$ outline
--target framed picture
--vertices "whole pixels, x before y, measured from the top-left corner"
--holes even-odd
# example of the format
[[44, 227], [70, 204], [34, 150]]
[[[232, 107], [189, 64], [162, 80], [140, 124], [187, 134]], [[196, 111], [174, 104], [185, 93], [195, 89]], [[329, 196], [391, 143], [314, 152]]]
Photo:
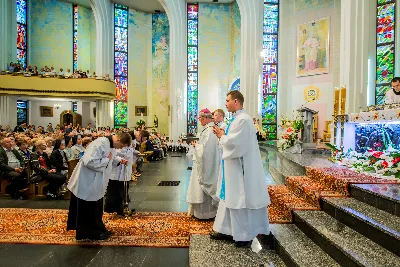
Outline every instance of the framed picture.
[[135, 116], [147, 116], [147, 106], [135, 106]]
[[53, 117], [53, 107], [51, 106], [40, 106], [40, 111], [41, 117]]
[[329, 73], [329, 38], [330, 20], [328, 16], [320, 19], [307, 22], [298, 25], [297, 38], [297, 77], [311, 76], [316, 75]]

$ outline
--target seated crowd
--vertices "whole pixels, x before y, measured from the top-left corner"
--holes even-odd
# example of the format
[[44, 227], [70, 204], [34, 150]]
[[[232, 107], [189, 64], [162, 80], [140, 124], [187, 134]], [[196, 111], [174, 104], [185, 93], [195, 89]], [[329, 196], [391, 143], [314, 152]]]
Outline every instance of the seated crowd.
[[79, 161], [83, 155], [87, 146], [94, 140], [98, 138], [113, 135], [121, 131], [130, 133], [133, 139], [132, 146], [137, 152], [138, 156], [133, 164], [132, 179], [135, 182], [141, 174], [141, 169], [144, 155], [151, 161], [158, 161], [164, 159], [167, 155], [168, 146], [166, 138], [156, 133], [150, 134], [145, 127], [136, 129], [132, 131], [126, 128], [112, 129], [109, 127], [103, 127], [93, 128], [90, 123], [84, 128], [80, 126], [65, 125], [57, 125], [54, 129], [51, 123], [47, 125], [46, 129], [42, 126], [27, 125], [24, 123], [12, 129], [8, 124], [4, 129], [0, 124], [0, 180], [9, 181], [5, 191], [16, 199], [27, 199], [28, 185], [38, 183], [42, 181], [48, 182], [44, 192], [49, 199], [56, 199], [67, 192], [67, 185], [69, 166], [70, 161]]
[[[61, 67], [58, 72], [54, 67], [43, 66], [45, 67], [39, 69], [37, 66], [28, 65], [25, 69], [21, 64], [10, 62], [7, 71], [3, 73], [16, 74], [22, 74], [27, 77], [34, 76], [52, 77], [65, 78], [95, 78], [97, 77], [95, 72], [91, 73], [89, 70], [85, 71], [79, 70], [73, 72], [68, 68], [65, 70]], [[104, 80], [110, 80], [109, 74], [105, 74]]]

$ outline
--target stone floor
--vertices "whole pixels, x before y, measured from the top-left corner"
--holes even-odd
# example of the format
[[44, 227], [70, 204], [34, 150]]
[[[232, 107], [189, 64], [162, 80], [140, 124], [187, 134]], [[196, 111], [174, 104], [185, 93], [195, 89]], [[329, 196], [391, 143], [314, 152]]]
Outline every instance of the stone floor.
[[[9, 267], [18, 266], [134, 266], [189, 266], [189, 250], [185, 248], [155, 248], [133, 247], [88, 247], [49, 245], [0, 244], [0, 265]], [[144, 172], [138, 183], [131, 183], [130, 189], [131, 205], [138, 211], [154, 211], [185, 212], [188, 208], [185, 198], [191, 171], [186, 169], [193, 164], [186, 155], [176, 153], [179, 157], [169, 157], [162, 161], [144, 164]], [[0, 198], [0, 208], [25, 208], [68, 209], [69, 201], [65, 200], [13, 200], [6, 198]], [[156, 185], [161, 181], [180, 181], [179, 186], [166, 187]], [[268, 165], [265, 164], [266, 178], [269, 184], [275, 184], [268, 172]], [[266, 162], [265, 154], [263, 161]]]

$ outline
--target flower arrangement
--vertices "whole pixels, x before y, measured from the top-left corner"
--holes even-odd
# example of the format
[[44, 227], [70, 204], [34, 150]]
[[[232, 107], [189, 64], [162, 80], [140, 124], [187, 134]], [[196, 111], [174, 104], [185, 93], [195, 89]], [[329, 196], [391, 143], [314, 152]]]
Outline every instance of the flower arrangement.
[[280, 124], [280, 128], [284, 131], [283, 132], [280, 137], [279, 144], [279, 149], [284, 150], [294, 146], [299, 139], [299, 134], [301, 130], [302, 130], [304, 126], [303, 122], [300, 118], [300, 116], [298, 112], [297, 115], [293, 120], [289, 120], [287, 117], [285, 118], [282, 117]]
[[144, 120], [140, 119], [136, 122], [136, 126], [137, 124], [140, 128], [141, 126], [146, 124]]
[[364, 153], [359, 153], [350, 149], [346, 154], [344, 152], [333, 145], [327, 143], [327, 146], [331, 149], [332, 155], [331, 159], [336, 163], [346, 166], [350, 169], [360, 173], [362, 172], [364, 173], [373, 174], [378, 177], [383, 178], [395, 178], [400, 179], [400, 150], [395, 149], [390, 145], [387, 150], [383, 151], [379, 151], [372, 149], [370, 149]]

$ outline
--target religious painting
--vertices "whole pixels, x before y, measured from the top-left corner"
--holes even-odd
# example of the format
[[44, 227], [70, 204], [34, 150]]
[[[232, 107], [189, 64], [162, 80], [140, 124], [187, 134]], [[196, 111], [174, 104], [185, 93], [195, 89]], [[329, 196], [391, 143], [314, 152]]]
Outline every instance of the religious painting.
[[53, 107], [49, 106], [40, 106], [40, 111], [41, 117], [53, 117]]
[[297, 77], [301, 77], [310, 76], [329, 73], [329, 37], [330, 21], [328, 16], [320, 19], [307, 22], [298, 25], [297, 44]]
[[135, 116], [147, 116], [147, 106], [135, 106]]

